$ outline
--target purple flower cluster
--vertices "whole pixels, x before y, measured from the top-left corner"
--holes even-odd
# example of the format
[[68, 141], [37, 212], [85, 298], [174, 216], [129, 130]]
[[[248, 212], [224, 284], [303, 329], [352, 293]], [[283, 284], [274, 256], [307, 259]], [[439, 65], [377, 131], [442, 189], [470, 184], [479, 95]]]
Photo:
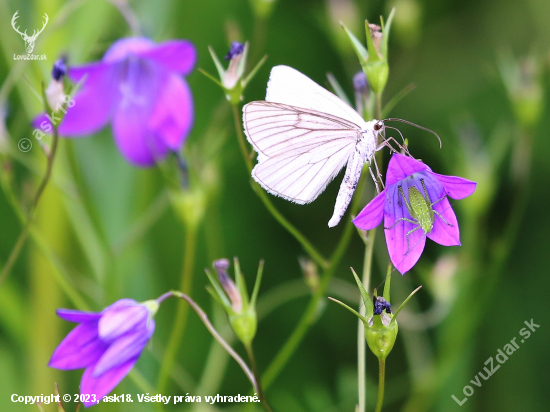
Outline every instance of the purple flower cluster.
[[[392, 263], [401, 274], [410, 270], [417, 262], [424, 249], [426, 237], [444, 246], [460, 245], [459, 227], [455, 214], [447, 198], [460, 199], [467, 197], [475, 191], [476, 183], [459, 177], [441, 175], [433, 172], [425, 163], [400, 154], [393, 154], [386, 173], [386, 188], [368, 204], [353, 221], [358, 228], [368, 230], [378, 226], [383, 220], [387, 246]], [[415, 210], [425, 212], [413, 217], [411, 211], [415, 214]], [[420, 199], [420, 206], [414, 202]]]
[[85, 369], [81, 382], [80, 393], [91, 395], [88, 401], [83, 403], [87, 407], [94, 405], [112, 390], [129, 372], [137, 361], [152, 335], [155, 329], [155, 323], [152, 317], [154, 313], [148, 305], [142, 304], [130, 299], [121, 299], [99, 313], [62, 309], [57, 310], [58, 316], [67, 321], [79, 323], [65, 338], [59, 345], [54, 352], [49, 363], [50, 367], [64, 370]]

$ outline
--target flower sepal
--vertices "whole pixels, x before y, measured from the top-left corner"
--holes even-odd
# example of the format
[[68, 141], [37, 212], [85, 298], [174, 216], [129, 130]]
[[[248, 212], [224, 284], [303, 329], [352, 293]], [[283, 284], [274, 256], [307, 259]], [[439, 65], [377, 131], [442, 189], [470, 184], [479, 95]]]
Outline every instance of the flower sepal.
[[244, 345], [249, 345], [252, 341], [256, 333], [257, 327], [256, 303], [263, 272], [263, 261], [260, 262], [252, 295], [249, 299], [245, 281], [240, 266], [238, 259], [234, 257], [235, 277], [236, 284], [227, 274], [230, 264], [229, 259], [220, 259], [213, 262], [213, 266], [218, 275], [217, 279], [209, 270], [205, 270], [212, 286], [206, 288], [212, 296], [223, 308], [227, 314], [230, 325], [235, 334]]
[[219, 78], [219, 80], [212, 75], [203, 70], [198, 69], [204, 74], [222, 88], [226, 98], [231, 104], [235, 105], [243, 100], [243, 94], [246, 87], [251, 80], [267, 59], [267, 55], [263, 57], [249, 73], [245, 76], [245, 71], [247, 62], [249, 46], [248, 42], [242, 44], [235, 41], [231, 45], [229, 51], [225, 57], [225, 60], [229, 60], [229, 65], [226, 70], [215, 53], [212, 47], [209, 46], [209, 50], [217, 70]]
[[386, 358], [393, 348], [398, 332], [398, 326], [396, 318], [399, 312], [409, 300], [421, 287], [421, 286], [414, 290], [401, 305], [395, 313], [391, 313], [390, 292], [391, 272], [394, 267], [390, 264], [388, 267], [388, 273], [383, 296], [378, 296], [375, 288], [373, 298], [371, 299], [362, 282], [352, 268], [351, 269], [359, 290], [366, 309], [366, 316], [362, 315], [339, 300], [329, 297], [329, 299], [339, 304], [347, 309], [356, 316], [363, 322], [365, 329], [365, 338], [369, 347], [375, 356], [382, 360]]

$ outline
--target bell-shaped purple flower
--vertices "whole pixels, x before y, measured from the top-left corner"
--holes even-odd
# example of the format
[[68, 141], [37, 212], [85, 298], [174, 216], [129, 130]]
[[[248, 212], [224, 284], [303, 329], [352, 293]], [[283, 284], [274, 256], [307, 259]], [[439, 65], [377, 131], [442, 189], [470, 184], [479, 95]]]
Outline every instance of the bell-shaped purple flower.
[[[110, 122], [116, 145], [126, 160], [137, 166], [144, 167], [151, 166], [166, 156], [169, 151], [176, 151], [180, 149], [193, 124], [193, 108], [192, 95], [188, 85], [180, 76], [189, 74], [195, 65], [196, 53], [194, 46], [189, 41], [177, 40], [168, 41], [157, 45], [147, 38], [125, 38], [114, 43], [107, 51], [101, 61], [69, 68], [68, 77], [75, 83], [84, 81], [74, 97], [75, 105], [68, 110], [59, 127], [59, 135], [66, 137], [81, 137], [97, 132]], [[44, 129], [53, 121], [44, 114], [37, 117], [33, 122], [34, 126]]]
[[460, 245], [459, 227], [455, 214], [447, 198], [460, 199], [467, 197], [475, 191], [476, 183], [459, 177], [441, 175], [432, 172], [430, 168], [422, 162], [400, 154], [394, 154], [390, 161], [387, 172], [385, 189], [368, 204], [352, 222], [359, 228], [369, 230], [379, 225], [383, 218], [386, 241], [391, 261], [398, 271], [403, 274], [411, 269], [417, 262], [424, 249], [426, 237], [444, 246]]
[[83, 402], [86, 407], [94, 405], [112, 390], [129, 372], [137, 361], [155, 329], [154, 315], [158, 306], [157, 301], [149, 301], [145, 303], [139, 303], [130, 299], [123, 299], [114, 303], [99, 313], [62, 309], [57, 310], [57, 315], [67, 321], [79, 323], [77, 327], [72, 330], [58, 346], [52, 356], [48, 366], [58, 369], [68, 370], [85, 368], [80, 387], [81, 394], [95, 395], [95, 399], [91, 395], [89, 402]]

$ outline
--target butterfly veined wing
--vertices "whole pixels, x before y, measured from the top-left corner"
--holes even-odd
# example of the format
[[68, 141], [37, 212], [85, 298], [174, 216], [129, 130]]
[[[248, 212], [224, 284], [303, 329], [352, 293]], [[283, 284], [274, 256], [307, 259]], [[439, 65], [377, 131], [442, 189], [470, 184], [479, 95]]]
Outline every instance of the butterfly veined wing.
[[287, 66], [281, 65], [272, 68], [267, 88], [265, 101], [276, 102], [329, 114], [346, 120], [357, 125], [362, 129], [365, 129], [366, 122], [351, 106], [297, 70]]
[[258, 153], [258, 163], [252, 171], [253, 178], [269, 192], [300, 204], [310, 203], [319, 195], [347, 162], [354, 150], [361, 127], [352, 122], [330, 114], [284, 104], [264, 101], [256, 101], [245, 105], [243, 109], [243, 121], [247, 138]]

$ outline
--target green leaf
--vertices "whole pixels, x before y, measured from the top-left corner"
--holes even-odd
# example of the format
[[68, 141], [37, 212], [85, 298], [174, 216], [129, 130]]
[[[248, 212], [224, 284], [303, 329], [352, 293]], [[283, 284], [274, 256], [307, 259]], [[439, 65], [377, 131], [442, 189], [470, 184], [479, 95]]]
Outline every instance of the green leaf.
[[343, 23], [340, 24], [348, 36], [357, 55], [358, 56], [361, 63], [362, 64], [368, 60], [369, 54], [367, 50], [363, 45]]
[[242, 81], [242, 83], [243, 87], [247, 85], [249, 81], [251, 81], [254, 76], [255, 76], [257, 72], [263, 65], [267, 59], [269, 55], [264, 55], [264, 56], [256, 65], [251, 71]]
[[348, 310], [356, 316], [362, 321], [366, 324], [367, 322], [366, 318], [361, 315], [356, 311], [344, 303], [338, 300], [331, 297], [328, 297], [328, 299], [337, 303]]
[[398, 93], [392, 97], [388, 103], [384, 106], [383, 111], [383, 116], [381, 117], [385, 118], [388, 117], [391, 111], [400, 101], [402, 99], [407, 95], [413, 90], [414, 90], [416, 86], [414, 84], [410, 84], [407, 86]]
[[367, 308], [367, 312], [368, 314], [369, 305], [368, 307], [369, 302], [372, 309], [371, 313], [373, 310], [373, 306], [372, 302], [368, 293], [365, 289], [363, 284], [359, 277], [357, 275], [353, 268], [350, 268], [358, 286], [362, 297], [363, 301]]
[[386, 279], [386, 283], [385, 281], [383, 296], [385, 300], [389, 303], [390, 303], [390, 293], [391, 281], [391, 277], [393, 266], [391, 262], [391, 260], [388, 265]]
[[263, 276], [264, 260], [260, 260], [255, 283], [251, 298], [250, 304], [254, 309], [256, 304], [256, 303], [259, 292], [262, 276]]
[[223, 66], [219, 60], [211, 46], [208, 46], [209, 51], [211, 55], [216, 67], [219, 74], [219, 78], [222, 79], [224, 78], [225, 74], [225, 70]]
[[207, 77], [221, 87], [225, 89], [221, 82], [213, 76], [207, 72], [200, 68], [198, 68], [198, 71], [205, 75]]
[[[205, 272], [210, 282], [215, 290], [218, 297], [218, 298], [215, 299], [226, 308], [232, 308], [231, 303], [222, 288], [218, 281], [218, 279], [212, 275], [208, 269], [205, 269]], [[215, 297], [212, 290], [211, 294]]]
[[[374, 45], [374, 44], [370, 31], [369, 24], [368, 20], [365, 20], [365, 24], [366, 36], [368, 52], [368, 59], [369, 63], [379, 62], [383, 60], [378, 54]], [[367, 77], [369, 77], [368, 74]]]
[[381, 54], [385, 57], [386, 61], [388, 57], [388, 43], [390, 32], [391, 26], [395, 13], [395, 8], [392, 8], [392, 9], [388, 18], [387, 23], [385, 26], [382, 17], [381, 20], [381, 25], [382, 29], [383, 37], [380, 49]]
[[242, 274], [239, 261], [236, 256], [234, 259], [234, 265], [236, 285], [240, 295], [243, 302], [243, 308], [247, 308], [249, 300], [248, 299], [248, 294], [244, 277]]
[[414, 290], [399, 307], [393, 316], [392, 321], [393, 322], [395, 322], [398, 314], [405, 305], [412, 297], [412, 296], [422, 288], [422, 286], [420, 286]]
[[347, 96], [338, 81], [332, 73], [327, 73], [327, 78], [331, 87], [339, 98], [344, 101], [349, 105], [351, 106], [351, 104]]

